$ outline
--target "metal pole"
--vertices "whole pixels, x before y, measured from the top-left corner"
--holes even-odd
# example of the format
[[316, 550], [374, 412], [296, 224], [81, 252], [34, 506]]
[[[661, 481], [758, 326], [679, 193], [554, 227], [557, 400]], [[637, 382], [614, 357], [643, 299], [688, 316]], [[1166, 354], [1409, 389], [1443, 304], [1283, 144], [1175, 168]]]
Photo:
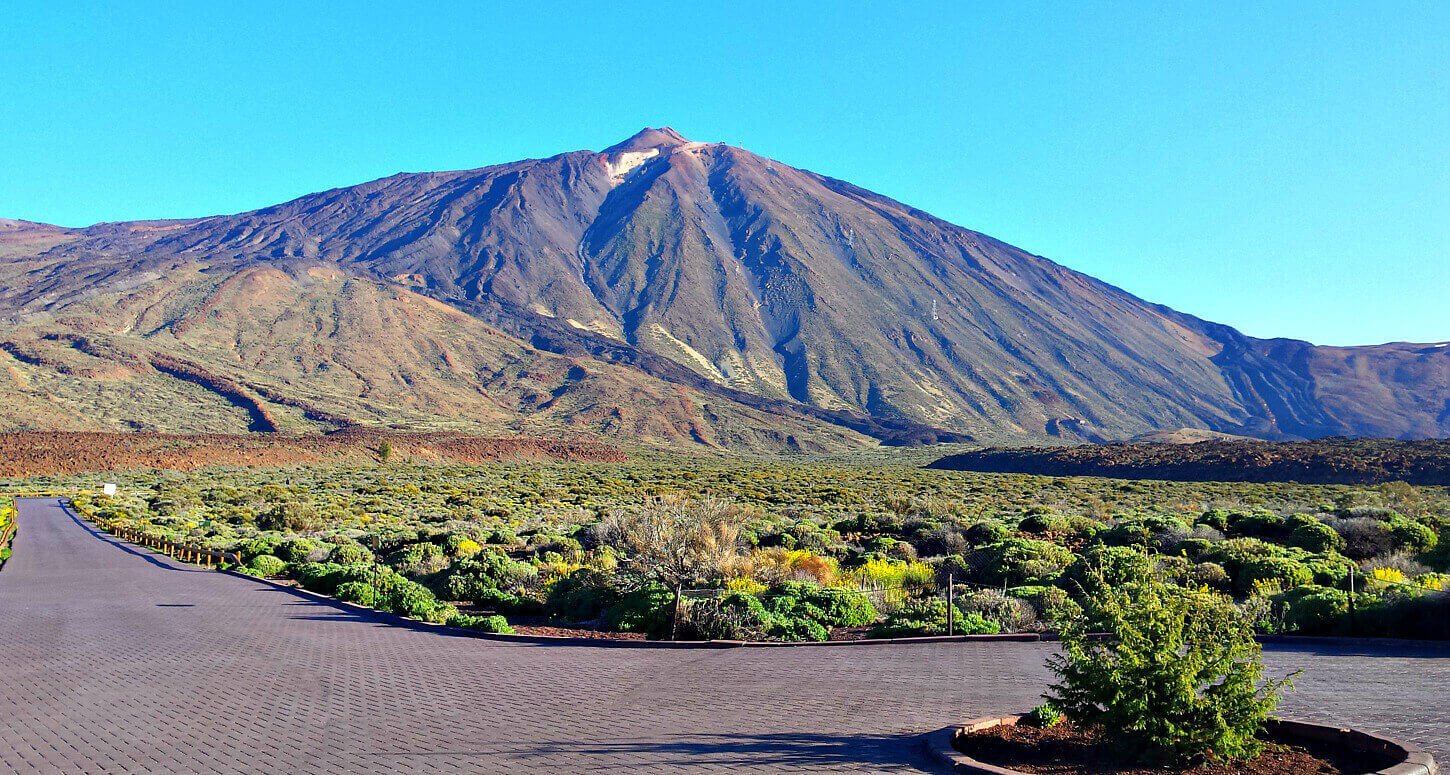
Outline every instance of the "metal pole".
[[947, 631], [948, 636], [954, 635], [954, 573], [949, 572], [947, 590]]
[[1355, 584], [1356, 567], [1352, 565], [1349, 574], [1349, 603], [1350, 631], [1351, 637], [1357, 632], [1356, 609], [1356, 582]]

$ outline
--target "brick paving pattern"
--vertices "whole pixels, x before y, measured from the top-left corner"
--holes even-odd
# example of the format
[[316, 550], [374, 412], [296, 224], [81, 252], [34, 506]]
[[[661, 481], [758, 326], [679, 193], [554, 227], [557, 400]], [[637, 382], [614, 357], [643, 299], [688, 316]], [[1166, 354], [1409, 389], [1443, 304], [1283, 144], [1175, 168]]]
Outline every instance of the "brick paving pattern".
[[[500, 643], [394, 626], [246, 579], [189, 568], [99, 533], [49, 500], [22, 501], [14, 558], [0, 574], [0, 771], [26, 773], [678, 772], [889, 772], [930, 770], [917, 745], [919, 734], [971, 716], [1031, 708], [1046, 685], [1046, 644], [979, 643], [831, 648], [668, 650]], [[1271, 646], [1266, 649], [1269, 672], [1307, 671], [1284, 706], [1285, 716], [1344, 723], [1419, 741], [1441, 757], [1450, 750], [1450, 719], [1445, 699], [1450, 680], [1450, 646], [1367, 643], [1357, 647]]]

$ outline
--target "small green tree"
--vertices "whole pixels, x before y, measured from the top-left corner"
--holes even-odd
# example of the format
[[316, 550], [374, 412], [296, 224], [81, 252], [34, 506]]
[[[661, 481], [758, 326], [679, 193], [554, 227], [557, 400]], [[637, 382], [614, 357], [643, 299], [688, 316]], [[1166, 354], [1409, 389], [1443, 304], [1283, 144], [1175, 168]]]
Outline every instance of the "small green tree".
[[[1280, 681], [1263, 681], [1261, 650], [1254, 638], [1252, 623], [1226, 596], [1204, 589], [1186, 589], [1162, 581], [1141, 565], [1129, 577], [1107, 581], [1101, 569], [1088, 573], [1083, 584], [1084, 615], [1067, 621], [1062, 631], [1062, 653], [1050, 658], [1049, 665], [1059, 678], [1047, 699], [1078, 723], [1096, 731], [1107, 742], [1146, 761], [1181, 765], [1207, 760], [1233, 761], [1253, 758], [1262, 748], [1258, 735], [1292, 676]], [[1088, 622], [1107, 631], [1107, 638], [1089, 638]]]
[[392, 459], [394, 452], [393, 446], [389, 440], [385, 439], [378, 444], [376, 451], [380, 462], [387, 463]]

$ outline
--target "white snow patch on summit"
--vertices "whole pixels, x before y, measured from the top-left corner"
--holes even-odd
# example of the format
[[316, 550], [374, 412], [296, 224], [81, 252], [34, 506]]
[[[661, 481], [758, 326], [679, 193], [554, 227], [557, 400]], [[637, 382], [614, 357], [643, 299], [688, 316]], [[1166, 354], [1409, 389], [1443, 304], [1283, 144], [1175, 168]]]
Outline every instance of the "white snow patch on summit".
[[618, 185], [624, 181], [628, 174], [652, 158], [658, 156], [660, 151], [657, 147], [644, 150], [619, 152], [611, 159], [606, 159], [606, 166], [613, 184]]

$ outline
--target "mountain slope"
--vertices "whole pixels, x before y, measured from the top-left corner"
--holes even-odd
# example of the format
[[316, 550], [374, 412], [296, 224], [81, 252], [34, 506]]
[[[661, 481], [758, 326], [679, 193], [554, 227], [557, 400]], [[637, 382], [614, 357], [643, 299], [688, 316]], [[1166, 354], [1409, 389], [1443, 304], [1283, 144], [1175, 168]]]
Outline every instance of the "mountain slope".
[[538, 436], [600, 435], [662, 445], [686, 441], [737, 449], [833, 449], [867, 443], [858, 433], [796, 415], [762, 411], [587, 357], [565, 357], [537, 350], [451, 307], [400, 288], [350, 276], [334, 266], [292, 260], [268, 264], [180, 265], [135, 286], [114, 283], [54, 312], [35, 314], [0, 337], [0, 428], [125, 429], [171, 431], [305, 431], [362, 425], [520, 433]]
[[[1261, 340], [1149, 303], [1082, 274], [844, 182], [796, 169], [731, 146], [690, 142], [670, 129], [649, 129], [600, 153], [582, 151], [468, 171], [398, 175], [235, 216], [40, 232], [35, 224], [13, 230], [41, 249], [12, 249], [1, 270], [0, 312], [18, 320], [57, 314], [98, 288], [162, 285], [181, 267], [304, 263], [441, 301], [535, 349], [611, 362], [637, 379], [682, 386], [739, 411], [795, 412], [799, 422], [916, 439], [951, 438], [921, 426], [942, 427], [984, 439], [1123, 438], [1164, 428], [1193, 427], [1272, 438], [1333, 435], [1450, 436], [1450, 350], [1425, 344], [1326, 349], [1288, 340]], [[448, 377], [415, 400], [489, 418], [514, 379], [455, 384]], [[252, 359], [250, 368], [309, 385], [305, 371], [347, 352], [300, 339], [272, 349], [271, 359]], [[367, 381], [329, 375], [327, 403], [367, 404]], [[418, 358], [424, 353], [406, 321], [378, 321], [373, 333]], [[395, 397], [366, 417], [407, 419], [408, 401]], [[519, 411], [505, 399], [498, 422]]]

